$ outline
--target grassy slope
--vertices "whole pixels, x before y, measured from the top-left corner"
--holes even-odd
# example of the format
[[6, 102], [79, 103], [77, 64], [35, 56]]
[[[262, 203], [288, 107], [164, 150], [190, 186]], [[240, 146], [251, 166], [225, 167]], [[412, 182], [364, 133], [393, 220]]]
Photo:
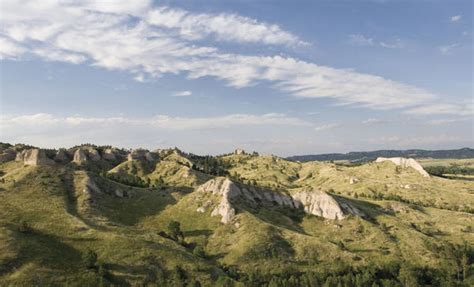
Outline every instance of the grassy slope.
[[[201, 213], [196, 212], [199, 194], [189, 190], [212, 177], [190, 169], [187, 160], [178, 154], [164, 155], [152, 170], [137, 166], [139, 177], [162, 178], [166, 183], [176, 187], [159, 190], [129, 187], [69, 166], [39, 167], [27, 167], [15, 162], [3, 163], [0, 167], [6, 174], [0, 190], [0, 284], [42, 282], [80, 282], [76, 285], [96, 285], [98, 278], [95, 273], [81, 268], [80, 253], [90, 247], [97, 252], [100, 260], [109, 265], [115, 282], [141, 282], [145, 276], [148, 257], [153, 254], [169, 270], [179, 264], [204, 284], [210, 283], [209, 270], [220, 264], [236, 265], [243, 270], [258, 270], [277, 273], [289, 268], [300, 270], [330, 269], [335, 261], [354, 265], [379, 264], [401, 259], [436, 267], [441, 259], [426, 247], [426, 242], [474, 242], [474, 234], [461, 231], [474, 224], [473, 214], [428, 207], [424, 208], [394, 201], [354, 198], [354, 194], [373, 193], [396, 194], [411, 200], [430, 201], [448, 206], [466, 205], [473, 206], [473, 182], [435, 178], [425, 179], [411, 169], [402, 170], [399, 174], [391, 163], [370, 164], [354, 167], [343, 167], [332, 164], [311, 162], [302, 164], [271, 157], [229, 156], [222, 158], [231, 164], [230, 175], [238, 173], [244, 181], [255, 180], [258, 185], [293, 191], [306, 186], [319, 188], [345, 196], [366, 213], [371, 220], [352, 217], [338, 222], [292, 213], [276, 208], [257, 210], [241, 209], [238, 215], [239, 226], [220, 224], [220, 217], [210, 217], [211, 210]], [[189, 250], [171, 240], [158, 236], [158, 232], [165, 229], [170, 220], [179, 220], [187, 242], [202, 245], [209, 257], [205, 260], [193, 256]], [[93, 204], [83, 190], [88, 177], [92, 178], [103, 192], [93, 196]], [[25, 234], [18, 231], [20, 219], [31, 223], [33, 231]], [[125, 190], [129, 196], [122, 199], [112, 194], [118, 188]], [[353, 185], [348, 182], [352, 176], [361, 180]], [[131, 163], [123, 163], [118, 170]], [[34, 270], [36, 277], [29, 276]]]

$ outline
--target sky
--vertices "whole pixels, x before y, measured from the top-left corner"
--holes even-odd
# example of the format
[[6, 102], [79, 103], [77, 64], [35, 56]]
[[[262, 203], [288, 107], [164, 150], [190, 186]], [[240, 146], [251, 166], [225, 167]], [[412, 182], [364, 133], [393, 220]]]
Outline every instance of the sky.
[[404, 1], [400, 0], [332, 1], [209, 1], [155, 1], [147, 0], [125, 1], [102, 0], [96, 1], [23, 1], [1, 0], [0, 8], [0, 142], [25, 143], [48, 148], [67, 147], [82, 143], [151, 149], [173, 147], [199, 154], [221, 154], [239, 148], [264, 154], [289, 155], [386, 149], [448, 149], [474, 146], [473, 39], [473, 1]]

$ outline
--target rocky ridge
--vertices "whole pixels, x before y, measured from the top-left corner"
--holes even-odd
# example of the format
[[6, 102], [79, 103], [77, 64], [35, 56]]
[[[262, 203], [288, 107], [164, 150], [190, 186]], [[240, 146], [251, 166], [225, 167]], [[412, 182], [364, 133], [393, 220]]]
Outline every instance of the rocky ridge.
[[[253, 187], [241, 187], [229, 179], [220, 177], [212, 179], [200, 186], [197, 190], [198, 193], [217, 195], [220, 199], [219, 203], [214, 205], [211, 216], [221, 216], [221, 222], [225, 224], [231, 223], [237, 213], [234, 205], [237, 200], [244, 200], [247, 204], [255, 205], [260, 202], [264, 202], [276, 204], [280, 206], [294, 209], [301, 208], [307, 213], [329, 219], [339, 220], [344, 219], [348, 214], [363, 215], [358, 209], [345, 202], [340, 203], [332, 196], [322, 191], [311, 189], [303, 190], [292, 195], [288, 195], [269, 190], [260, 189]], [[204, 201], [206, 202], [201, 202], [201, 206], [196, 210], [199, 212], [205, 212], [207, 208], [211, 207], [213, 204], [211, 200]]]
[[408, 168], [410, 167], [414, 169], [424, 177], [430, 177], [429, 175], [424, 169], [417, 161], [412, 158], [408, 158], [396, 157], [388, 158], [380, 157], [376, 159], [377, 164], [378, 163], [388, 161], [389, 161], [393, 163], [398, 166], [400, 166], [403, 168]]

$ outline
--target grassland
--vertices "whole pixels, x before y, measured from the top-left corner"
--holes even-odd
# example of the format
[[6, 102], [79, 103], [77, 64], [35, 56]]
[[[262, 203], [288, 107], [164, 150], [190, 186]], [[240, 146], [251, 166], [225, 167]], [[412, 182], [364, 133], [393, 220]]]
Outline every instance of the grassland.
[[[400, 286], [414, 279], [420, 286], [428, 282], [468, 286], [474, 284], [474, 255], [471, 249], [463, 247], [474, 245], [474, 182], [436, 177], [424, 178], [412, 169], [399, 169], [390, 163], [370, 163], [354, 166], [316, 162], [298, 163], [271, 156], [228, 155], [215, 158], [235, 182], [290, 194], [305, 188], [320, 189], [349, 202], [364, 213], [365, 217], [351, 216], [343, 220], [329, 220], [277, 206], [254, 209], [239, 205], [235, 224], [222, 224], [219, 217], [211, 216], [211, 210], [197, 212], [200, 194], [195, 190], [199, 185], [216, 176], [200, 171], [191, 157], [175, 152], [163, 152], [158, 160], [152, 163], [124, 161], [115, 166], [95, 162], [80, 166], [71, 163], [32, 167], [13, 161], [0, 164], [2, 175], [0, 185], [0, 286], [94, 286], [101, 285], [136, 286], [196, 286], [197, 282], [203, 286], [253, 286], [294, 284], [289, 286], [337, 286], [339, 278], [353, 274], [360, 284]], [[110, 173], [126, 176], [132, 175], [151, 183], [145, 187], [137, 187], [109, 178]], [[97, 268], [85, 268], [82, 257], [90, 249], [98, 255]], [[173, 220], [180, 223], [183, 240], [170, 237], [168, 226]], [[468, 256], [466, 271], [460, 261], [462, 256]], [[380, 275], [391, 268], [395, 270], [392, 275]], [[197, 246], [203, 249], [205, 255], [194, 252]], [[424, 165], [441, 163], [426, 160]], [[462, 163], [470, 166], [473, 160], [466, 160]]]

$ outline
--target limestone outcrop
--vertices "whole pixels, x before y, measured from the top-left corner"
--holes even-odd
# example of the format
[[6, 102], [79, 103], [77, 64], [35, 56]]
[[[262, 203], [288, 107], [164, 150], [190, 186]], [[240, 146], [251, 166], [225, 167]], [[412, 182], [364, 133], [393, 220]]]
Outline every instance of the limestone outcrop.
[[400, 166], [403, 168], [408, 168], [410, 167], [414, 169], [423, 176], [425, 177], [429, 177], [429, 175], [417, 161], [412, 158], [408, 158], [398, 157], [388, 158], [380, 157], [376, 159], [377, 164], [378, 163], [388, 161], [392, 162], [393, 163], [398, 166]]
[[102, 158], [99, 152], [99, 151], [92, 147], [81, 147], [77, 149], [76, 149], [74, 153], [73, 160], [74, 163], [80, 164], [84, 163], [90, 160], [91, 161], [100, 161]]
[[85, 149], [79, 148], [74, 152], [73, 161], [74, 162], [78, 164], [81, 164], [87, 161], [88, 160]]
[[330, 219], [344, 219], [345, 216], [343, 210], [335, 199], [327, 193], [320, 191], [310, 190], [312, 191], [304, 191], [296, 193], [293, 197], [298, 206], [303, 206], [306, 213]]
[[144, 149], [135, 149], [129, 153], [127, 157], [128, 161], [137, 160], [141, 160], [150, 161], [150, 162], [155, 160], [155, 155], [149, 151]]
[[202, 185], [197, 189], [197, 193], [206, 194], [211, 194], [218, 197], [220, 202], [213, 204], [208, 198], [203, 198], [201, 204], [196, 211], [201, 212], [205, 212], [207, 208], [213, 207], [211, 216], [221, 216], [221, 222], [225, 224], [231, 223], [236, 214], [236, 210], [234, 206], [237, 202], [243, 202], [252, 206], [256, 206], [263, 204], [277, 205], [294, 209], [303, 208], [306, 213], [330, 219], [343, 219], [349, 214], [362, 215], [362, 213], [356, 208], [345, 202], [339, 204], [337, 200], [330, 195], [322, 191], [314, 190], [304, 190], [292, 195], [289, 195], [269, 190], [260, 189], [253, 187], [241, 187], [230, 180], [226, 178], [216, 178], [208, 181]]
[[26, 165], [35, 166], [40, 166], [53, 164], [53, 161], [47, 157], [45, 151], [40, 149], [27, 149], [17, 154], [16, 159], [18, 161], [24, 161], [22, 162]]

